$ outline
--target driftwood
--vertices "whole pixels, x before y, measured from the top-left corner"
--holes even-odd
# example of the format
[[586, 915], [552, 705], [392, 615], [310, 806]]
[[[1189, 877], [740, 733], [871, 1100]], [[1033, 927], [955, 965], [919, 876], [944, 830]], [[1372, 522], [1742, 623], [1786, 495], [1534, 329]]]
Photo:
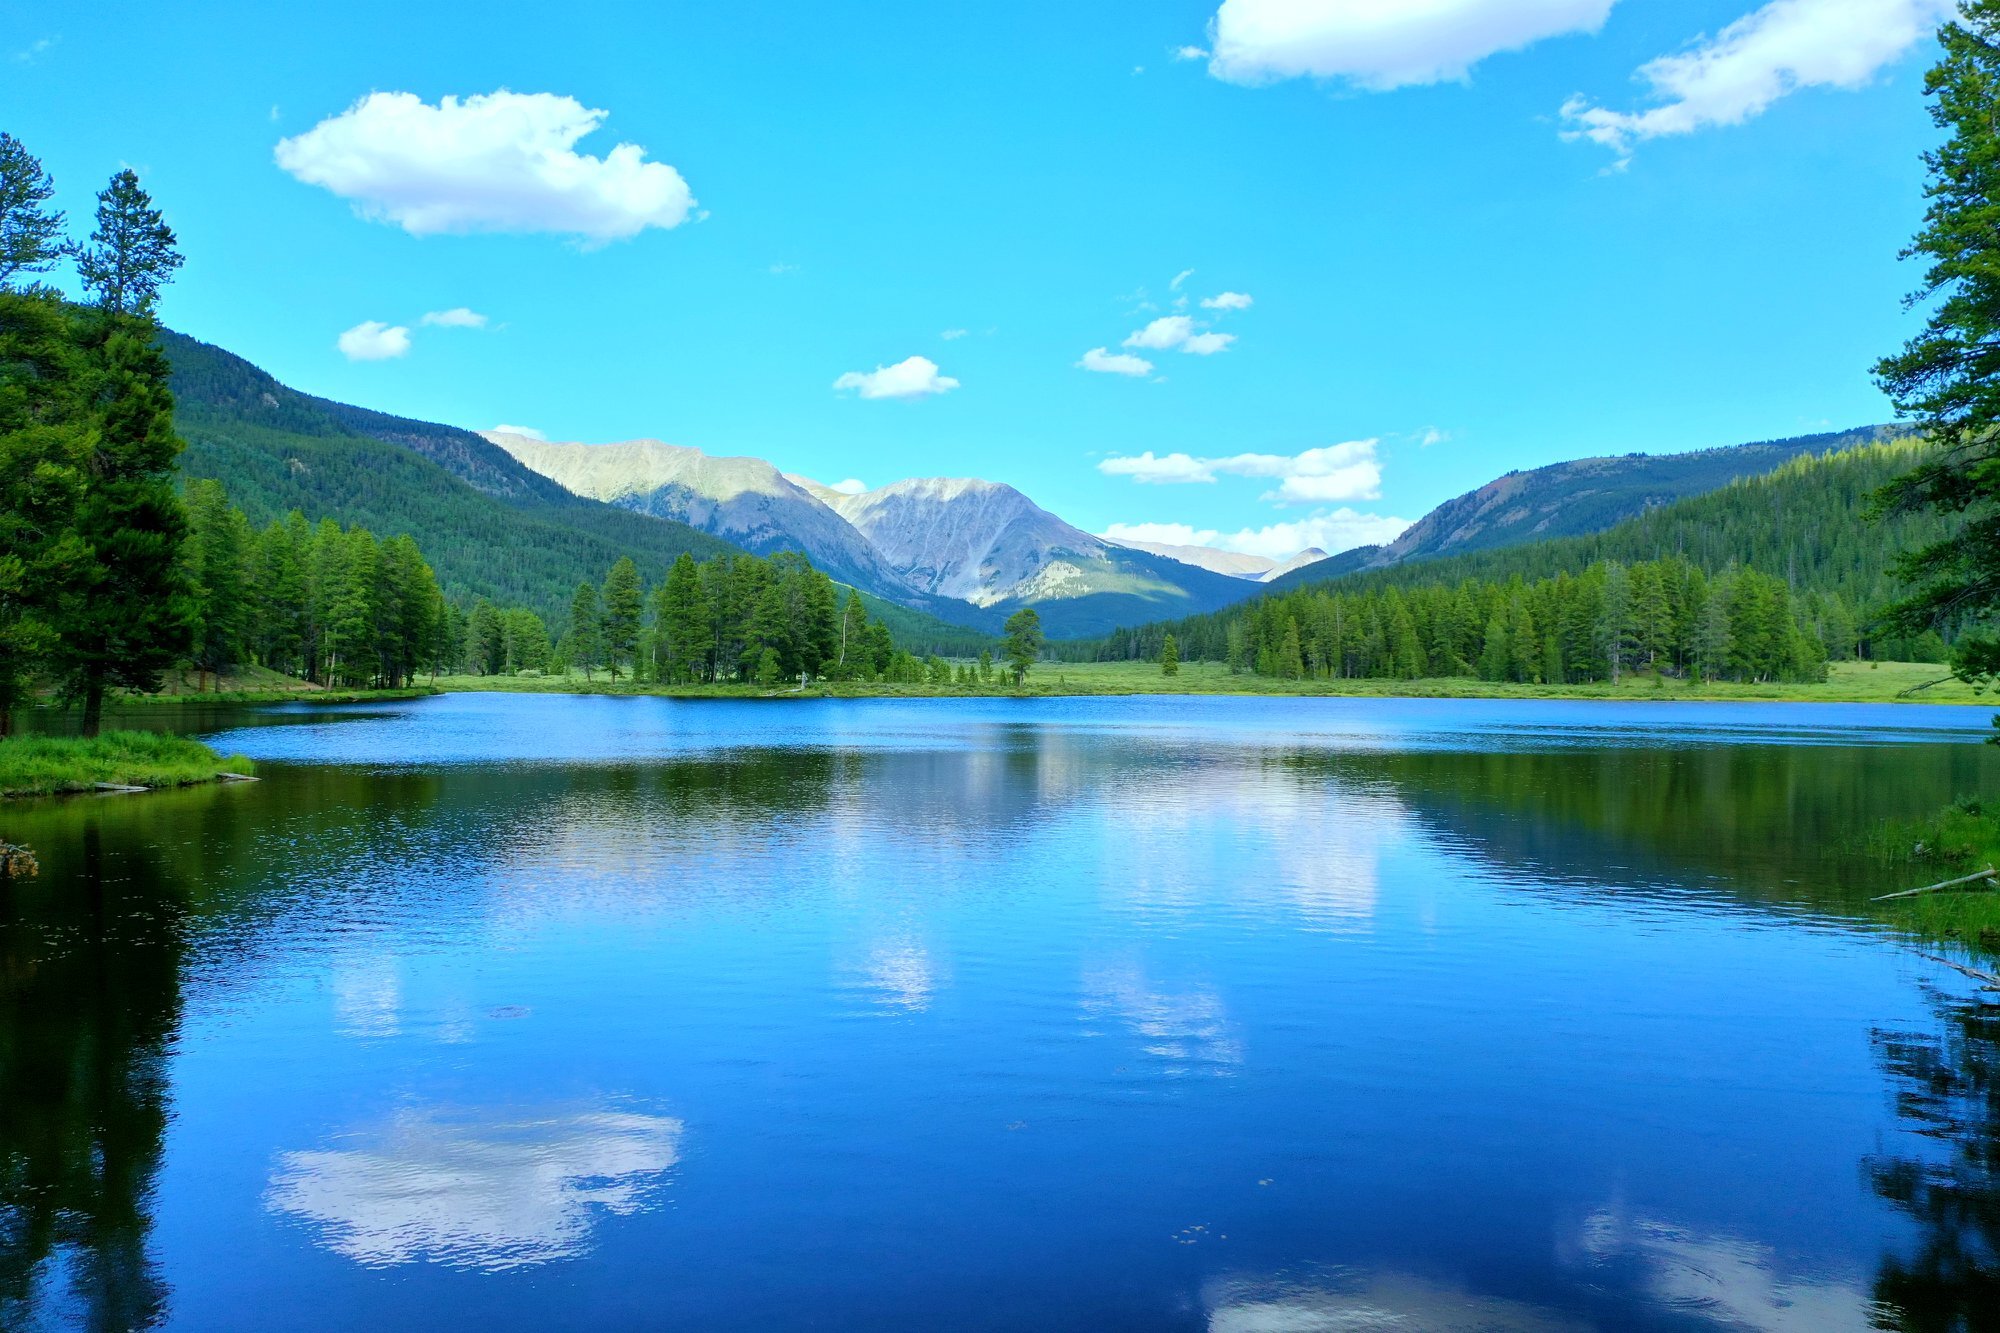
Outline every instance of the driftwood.
[[259, 781], [255, 776], [226, 772], [222, 772], [217, 775], [219, 779], [227, 781], [248, 782]]
[[2000, 977], [1952, 960], [1925, 953], [1919, 954], [1928, 960], [1949, 967], [1973, 979], [1986, 983], [1988, 989], [2000, 990]]
[[131, 793], [148, 791], [147, 787], [106, 782], [93, 783], [94, 790], [109, 793]]
[[1982, 887], [1990, 887], [1995, 878], [2000, 878], [2000, 871], [1990, 866], [1972, 874], [1916, 888], [1878, 896], [1870, 900], [1879, 902], [1907, 898], [1954, 888], [1970, 885], [1977, 881], [1987, 881]]

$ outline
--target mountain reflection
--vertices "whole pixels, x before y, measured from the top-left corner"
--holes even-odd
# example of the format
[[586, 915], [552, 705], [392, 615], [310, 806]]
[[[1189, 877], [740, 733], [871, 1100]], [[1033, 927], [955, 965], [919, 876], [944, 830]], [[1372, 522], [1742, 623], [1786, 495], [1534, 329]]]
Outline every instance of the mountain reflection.
[[0, 887], [0, 1172], [0, 1328], [51, 1326], [109, 1330], [149, 1327], [164, 1315], [167, 1288], [148, 1251], [153, 1191], [170, 1104], [166, 1062], [181, 1011], [179, 918], [186, 900], [167, 864], [136, 849], [110, 849], [96, 820], [83, 820], [77, 842], [36, 880]]
[[680, 1120], [626, 1110], [600, 1109], [526, 1114], [405, 1110], [381, 1127], [350, 1136], [357, 1146], [286, 1152], [270, 1176], [266, 1206], [309, 1224], [323, 1247], [370, 1267], [429, 1261], [456, 1267], [498, 1272], [585, 1254], [596, 1213], [626, 1216], [643, 1211], [662, 1174], [677, 1164], [684, 1126]]

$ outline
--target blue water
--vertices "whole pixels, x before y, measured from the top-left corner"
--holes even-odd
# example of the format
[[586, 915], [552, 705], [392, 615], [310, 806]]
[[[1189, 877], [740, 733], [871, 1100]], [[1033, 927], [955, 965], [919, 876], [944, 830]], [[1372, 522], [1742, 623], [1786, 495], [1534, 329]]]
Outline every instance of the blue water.
[[[1940, 1044], [1976, 987], [1863, 916], [1860, 899], [1902, 881], [1843, 842], [1886, 818], [1920, 815], [1996, 776], [1985, 710], [1911, 707], [1194, 699], [744, 703], [466, 694], [377, 708], [263, 713], [213, 740], [261, 762], [258, 785], [24, 808], [6, 834], [37, 847], [45, 873], [0, 922], [0, 1046], [38, 1085], [0, 1084], [1, 1205], [54, 1228], [45, 1243], [2, 1228], [0, 1323], [19, 1328], [149, 1325], [180, 1329], [1854, 1329], [1915, 1323], [1916, 1302], [1881, 1304], [1883, 1273], [1947, 1237], [1879, 1189], [1873, 1163], [1944, 1163], [1963, 1145], [1900, 1113], [1889, 1036]], [[97, 1133], [115, 1172], [64, 1166]]]

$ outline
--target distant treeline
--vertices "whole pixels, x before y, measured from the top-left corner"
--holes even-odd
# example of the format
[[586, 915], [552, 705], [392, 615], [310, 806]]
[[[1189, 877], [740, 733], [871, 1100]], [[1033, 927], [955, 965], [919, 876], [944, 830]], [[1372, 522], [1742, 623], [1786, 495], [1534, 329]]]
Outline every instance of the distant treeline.
[[1595, 681], [1638, 670], [1736, 680], [1820, 679], [1827, 660], [1878, 659], [1944, 661], [1947, 646], [1935, 632], [1910, 635], [1879, 627], [1876, 616], [1895, 596], [1894, 555], [1942, 534], [1947, 520], [1928, 514], [1871, 519], [1872, 500], [1882, 486], [1920, 462], [1923, 446], [1905, 441], [1795, 460], [1769, 474], [1653, 510], [1605, 532], [1398, 566], [1300, 586], [1213, 614], [1120, 630], [1093, 644], [1063, 646], [1074, 660], [1156, 660], [1168, 633], [1176, 638], [1179, 655], [1277, 676], [1419, 677], [1460, 675], [1546, 683]]

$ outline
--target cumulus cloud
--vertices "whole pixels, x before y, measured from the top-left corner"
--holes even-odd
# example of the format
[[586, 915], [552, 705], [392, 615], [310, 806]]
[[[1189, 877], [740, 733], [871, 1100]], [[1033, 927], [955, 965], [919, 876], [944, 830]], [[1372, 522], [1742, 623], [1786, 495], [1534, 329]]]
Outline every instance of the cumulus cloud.
[[1141, 357], [1126, 353], [1113, 353], [1103, 347], [1097, 347], [1086, 352], [1076, 364], [1078, 368], [1093, 372], [1115, 374], [1131, 377], [1145, 377], [1153, 371], [1153, 363]]
[[420, 323], [425, 326], [483, 329], [489, 322], [487, 316], [465, 307], [457, 307], [448, 310], [428, 312], [421, 317]]
[[1180, 345], [1179, 350], [1188, 354], [1204, 356], [1212, 355], [1223, 351], [1236, 340], [1236, 335], [1216, 332], [1207, 332], [1189, 336]]
[[1358, 546], [1384, 544], [1397, 538], [1409, 525], [1408, 519], [1364, 513], [1346, 507], [1316, 513], [1301, 519], [1231, 532], [1186, 524], [1157, 522], [1113, 523], [1100, 535], [1109, 540], [1212, 547], [1282, 561], [1303, 550], [1316, 547], [1333, 555]]
[[502, 423], [492, 427], [492, 432], [512, 434], [535, 440], [546, 440], [547, 436], [540, 430], [529, 426], [508, 424]]
[[371, 320], [362, 322], [340, 334], [337, 340], [338, 350], [351, 361], [373, 361], [397, 358], [406, 354], [411, 346], [410, 330], [405, 326], [392, 326], [380, 321]]
[[1171, 315], [1155, 319], [1123, 340], [1124, 347], [1157, 350], [1169, 350], [1186, 341], [1195, 332], [1192, 318], [1182, 315]]
[[849, 478], [832, 484], [827, 488], [839, 493], [849, 495], [856, 495], [863, 494], [869, 489], [864, 482], [854, 478]]
[[1149, 450], [1139, 455], [1106, 458], [1097, 465], [1104, 475], [1129, 477], [1140, 484], [1211, 484], [1224, 475], [1277, 480], [1278, 485], [1261, 498], [1281, 504], [1378, 499], [1382, 472], [1375, 438], [1310, 449], [1295, 455], [1246, 453], [1208, 459], [1180, 452], [1158, 455]]
[[360, 216], [401, 226], [412, 235], [482, 232], [544, 232], [576, 236], [592, 246], [632, 237], [649, 228], [673, 228], [685, 221], [696, 204], [687, 184], [673, 166], [649, 160], [637, 144], [618, 143], [603, 158], [577, 152], [576, 143], [599, 128], [607, 114], [564, 95], [500, 92], [466, 97], [445, 96], [434, 106], [409, 93], [372, 92], [346, 111], [276, 145], [277, 165], [300, 180], [352, 201]]
[[1614, 111], [1577, 94], [1562, 106], [1565, 139], [1594, 141], [1627, 158], [1638, 141], [1744, 123], [1787, 94], [1809, 87], [1859, 88], [1956, 12], [1956, 0], [1775, 0], [1708, 37], [1700, 38], [1686, 50], [1650, 61], [1636, 72], [1659, 105], [1633, 112]]
[[1255, 302], [1249, 294], [1231, 291], [1225, 291], [1215, 296], [1202, 299], [1200, 303], [1203, 308], [1221, 311], [1231, 311], [1249, 309]]
[[1172, 49], [1170, 53], [1172, 58], [1177, 61], [1189, 61], [1204, 60], [1209, 58], [1210, 52], [1205, 48], [1195, 45], [1183, 45]]
[[957, 379], [941, 375], [936, 363], [923, 356], [912, 356], [892, 366], [879, 366], [872, 372], [847, 372], [838, 377], [832, 387], [837, 391], [855, 390], [863, 399], [898, 399], [940, 394], [956, 389], [960, 383]]
[[1235, 83], [1256, 84], [1296, 77], [1332, 79], [1375, 91], [1463, 78], [1479, 60], [1562, 34], [1598, 31], [1615, 0], [1224, 0], [1211, 23], [1211, 75]]

